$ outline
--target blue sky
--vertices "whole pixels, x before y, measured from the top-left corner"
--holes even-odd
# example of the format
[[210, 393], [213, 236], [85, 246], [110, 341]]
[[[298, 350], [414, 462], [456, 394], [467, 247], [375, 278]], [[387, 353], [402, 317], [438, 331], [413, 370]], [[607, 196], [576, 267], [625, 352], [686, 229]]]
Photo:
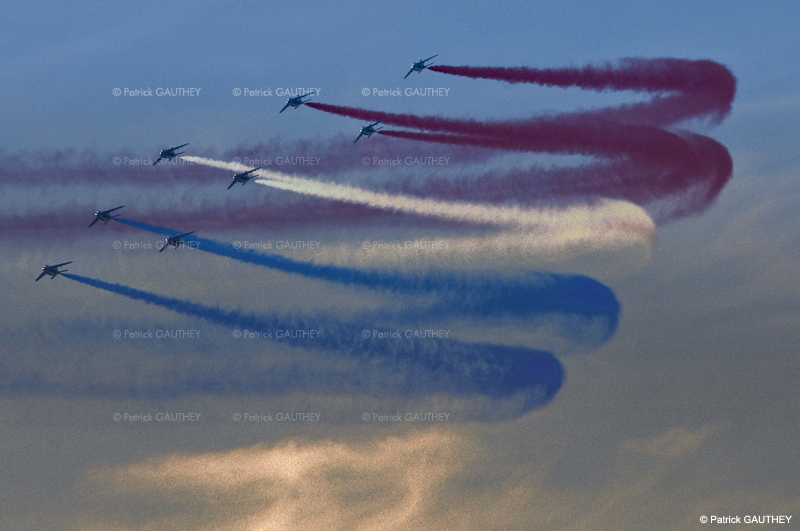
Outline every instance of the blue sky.
[[[162, 2], [112, 5], [15, 2], [5, 7], [0, 27], [2, 86], [0, 157], [29, 165], [3, 167], [3, 217], [39, 208], [60, 213], [51, 231], [1, 236], [0, 368], [0, 444], [5, 450], [0, 507], [9, 529], [278, 528], [417, 529], [427, 527], [478, 529], [694, 529], [703, 514], [799, 514], [796, 447], [798, 308], [798, 144], [800, 116], [798, 6], [795, 2], [561, 2], [286, 3]], [[440, 65], [558, 67], [614, 62], [623, 57], [709, 59], [727, 65], [739, 82], [732, 112], [720, 125], [687, 124], [725, 145], [734, 160], [733, 177], [706, 212], [657, 226], [652, 244], [585, 253], [522, 251], [464, 260], [458, 254], [357, 252], [361, 242], [455, 241], [492, 232], [400, 215], [363, 217], [349, 224], [329, 223], [324, 200], [292, 218], [296, 195], [252, 184], [227, 191], [228, 170], [190, 174], [166, 167], [125, 170], [113, 164], [113, 156], [154, 157], [161, 148], [190, 141], [191, 154], [217, 156], [246, 148], [267, 156], [292, 155], [299, 146], [340, 146], [346, 169], [323, 178], [376, 189], [429, 177], [428, 168], [359, 170], [361, 156], [389, 152], [436, 154], [439, 146], [410, 146], [380, 135], [351, 144], [363, 123], [301, 107], [278, 114], [286, 98], [233, 96], [234, 88], [321, 88], [316, 101], [385, 111], [479, 119], [513, 119], [644, 101], [647, 94], [579, 91], [466, 79], [425, 71], [402, 80], [412, 61], [435, 54]], [[42, 264], [71, 260], [70, 272], [226, 311], [266, 316], [338, 319], [376, 329], [443, 329], [462, 342], [551, 352], [564, 369], [565, 379], [553, 400], [522, 414], [513, 398], [478, 395], [358, 393], [359, 385], [400, 389], [407, 374], [376, 366], [362, 371], [354, 358], [233, 336], [230, 328], [57, 278], [32, 282]], [[278, 212], [272, 221], [200, 231], [203, 237], [223, 241], [319, 241], [322, 249], [281, 253], [293, 260], [412, 276], [434, 271], [512, 282], [542, 272], [585, 277], [612, 293], [620, 307], [615, 324], [561, 314], [529, 317], [462, 314], [456, 306], [432, 316], [421, 310], [442, 302], [332, 283], [189, 250], [116, 249], [115, 242], [155, 244], [156, 236], [113, 225], [70, 230], [74, 218], [88, 225], [95, 210], [124, 204], [126, 216], [146, 222], [152, 213], [270, 208]], [[253, 375], [272, 367], [300, 367], [271, 375], [285, 390], [260, 394], [176, 392], [172, 397], [59, 392], [92, 384], [143, 389], [230, 375]], [[433, 173], [445, 178], [530, 164], [576, 164], [583, 158], [540, 155], [486, 156], [442, 149], [455, 163]], [[249, 423], [231, 420], [234, 413], [275, 413], [285, 411], [320, 412], [319, 423]], [[114, 330], [201, 330], [199, 341], [117, 340]], [[115, 422], [114, 413], [201, 412], [195, 424]], [[362, 88], [448, 88], [446, 97], [363, 97]], [[362, 413], [447, 412], [445, 422], [362, 421]], [[197, 97], [114, 97], [113, 89], [200, 88]], [[57, 389], [38, 393], [8, 383], [36, 381], [37, 374]], [[87, 167], [110, 180], [99, 184], [79, 177]], [[341, 381], [343, 392], [320, 392]], [[58, 151], [72, 153], [57, 167]]]
[[[411, 60], [439, 53], [438, 62], [453, 64], [553, 67], [610, 61], [627, 56], [654, 57], [711, 58], [732, 68], [740, 78], [739, 99], [753, 95], [754, 100], [792, 89], [789, 56], [799, 40], [788, 22], [795, 7], [791, 2], [772, 3], [768, 10], [752, 2], [672, 3], [657, 9], [651, 4], [634, 2], [479, 5], [469, 9], [425, 3], [384, 6], [370, 3], [338, 5], [335, 10], [314, 2], [293, 8], [263, 8], [258, 4], [215, 4], [103, 6], [50, 6], [27, 13], [22, 5], [12, 9], [3, 26], [5, 92], [13, 105], [3, 106], [3, 150], [43, 147], [147, 150], [192, 131], [191, 140], [225, 148], [278, 134], [292, 138], [315, 136], [354, 130], [357, 124], [302, 111], [276, 116], [285, 98], [234, 98], [233, 87], [320, 87], [320, 102], [402, 111], [462, 113], [471, 116], [507, 116], [622, 101], [623, 95], [606, 96], [522, 87], [506, 87], [490, 82], [473, 83], [429, 74], [402, 79]], [[431, 86], [451, 86], [454, 95], [436, 100], [362, 98], [359, 90], [366, 87]], [[111, 91], [115, 88], [200, 87], [198, 98], [114, 98]], [[486, 102], [489, 86], [497, 94]], [[474, 49], [464, 45], [476, 41]]]

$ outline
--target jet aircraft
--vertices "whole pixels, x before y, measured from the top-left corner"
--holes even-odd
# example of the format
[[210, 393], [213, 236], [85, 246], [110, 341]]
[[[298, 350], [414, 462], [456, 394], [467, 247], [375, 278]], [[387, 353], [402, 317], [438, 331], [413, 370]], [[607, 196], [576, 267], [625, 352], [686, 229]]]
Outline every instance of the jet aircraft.
[[378, 124], [382, 122], [378, 121], [368, 125], [361, 127], [360, 132], [358, 136], [354, 142], [355, 144], [362, 136], [366, 136], [368, 139], [373, 134], [383, 128], [374, 128]]
[[42, 267], [42, 273], [36, 278], [36, 282], [46, 275], [50, 275], [51, 279], [55, 278], [59, 274], [61, 274], [69, 270], [59, 270], [58, 268], [72, 263], [72, 261], [54, 265], [46, 265]]
[[175, 151], [188, 145], [188, 143], [182, 145], [161, 150], [158, 158], [153, 164], [154, 167], [160, 160], [164, 159], [168, 161], [172, 160], [175, 157], [183, 153], [183, 152], [176, 153]]
[[191, 231], [191, 232], [169, 237], [165, 239], [165, 245], [158, 252], [163, 252], [167, 247], [171, 246], [177, 248], [181, 245], [185, 243], [182, 239], [184, 237], [192, 234], [196, 231]]
[[302, 99], [313, 95], [313, 92], [310, 92], [303, 95], [291, 98], [288, 99], [285, 106], [278, 112], [281, 113], [285, 110], [290, 106], [296, 109], [303, 104], [307, 102]]
[[115, 215], [110, 214], [115, 211], [124, 207], [124, 205], [115, 208], [103, 211], [96, 211], [95, 215], [95, 219], [93, 220], [89, 226], [90, 229], [96, 222], [101, 221], [105, 224], [112, 219], [119, 216], [119, 214]]
[[404, 77], [405, 80], [411, 73], [415, 71], [419, 73], [423, 70], [429, 66], [425, 63], [439, 55], [437, 54], [424, 60], [423, 61], [420, 57], [419, 61], [412, 63], [412, 67], [409, 71]]
[[263, 167], [259, 167], [253, 169], [246, 172], [238, 173], [233, 176], [233, 180], [227, 189], [230, 190], [231, 187], [238, 182], [241, 182], [243, 185], [250, 180], [257, 176], [251, 174], [257, 170]]

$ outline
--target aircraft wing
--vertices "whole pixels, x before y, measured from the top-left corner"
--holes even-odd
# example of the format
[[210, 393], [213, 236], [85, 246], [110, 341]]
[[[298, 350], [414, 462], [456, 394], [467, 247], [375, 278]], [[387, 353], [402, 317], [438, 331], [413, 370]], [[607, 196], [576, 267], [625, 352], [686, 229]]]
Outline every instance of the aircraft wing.
[[36, 281], [40, 280], [42, 277], [46, 275], [46, 274], [47, 273], [43, 272], [34, 280]]
[[290, 105], [287, 103], [282, 110], [278, 112], [281, 113], [289, 107]]
[[428, 61], [436, 57], [437, 56], [439, 55], [437, 54], [435, 55], [430, 57], [424, 60], [423, 63]]
[[247, 171], [237, 175], [240, 177], [244, 177], [247, 176], [256, 171], [262, 168], [263, 167], [258, 167]]
[[236, 182], [234, 179], [229, 186], [228, 185], [227, 189], [230, 190], [232, 186], [233, 187]]
[[186, 146], [190, 144], [188, 143], [181, 145], [171, 148], [170, 147], [170, 151], [176, 150]]
[[175, 237], [176, 240], [192, 234], [196, 231], [191, 231], [191, 232], [183, 234], [181, 234]]
[[363, 132], [360, 132], [358, 136], [354, 142], [355, 143], [363, 136]]
[[106, 213], [110, 213], [120, 209], [124, 207], [124, 205], [121, 206], [117, 207], [116, 207], [107, 211], [106, 212]]
[[159, 251], [159, 252], [163, 252], [168, 246], [169, 248], [169, 244], [167, 242]]
[[70, 262], [60, 263], [62, 264], [57, 264], [51, 267], [57, 268], [60, 267], [73, 263], [72, 261], [68, 261]]
[[157, 165], [158, 163], [162, 158], [160, 155], [155, 162], [154, 161], [153, 166]]
[[405, 79], [414, 71], [413, 67], [404, 77], [403, 79]]
[[89, 226], [90, 229], [99, 219], [99, 217], [95, 217], [95, 218], [91, 223]]

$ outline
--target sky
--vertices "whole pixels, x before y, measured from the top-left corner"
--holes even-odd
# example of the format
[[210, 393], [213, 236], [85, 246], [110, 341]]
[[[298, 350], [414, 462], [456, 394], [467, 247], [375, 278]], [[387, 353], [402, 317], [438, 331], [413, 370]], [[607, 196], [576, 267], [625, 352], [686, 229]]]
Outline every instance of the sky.
[[[789, 528], [800, 519], [798, 427], [800, 217], [796, 209], [800, 99], [795, 2], [560, 2], [293, 3], [156, 2], [125, 5], [10, 3], [0, 23], [3, 104], [0, 108], [0, 297], [0, 507], [5, 529], [209, 529], [244, 530], [342, 529], [703, 529], [724, 516], [783, 517]], [[528, 82], [514, 83], [455, 67], [508, 67]], [[153, 165], [162, 149], [187, 143], [184, 156]], [[124, 205], [117, 218], [88, 227], [95, 212]], [[64, 262], [67, 273], [35, 282], [43, 266]], [[309, 91], [311, 104], [280, 112], [289, 97]], [[234, 173], [258, 167], [254, 180], [227, 188]], [[412, 62], [435, 55], [429, 68], [404, 78]], [[570, 78], [557, 87], [542, 81], [543, 68]], [[166, 238], [192, 231], [182, 246], [161, 251]], [[383, 129], [354, 143], [361, 127], [376, 120]], [[607, 84], [588, 88], [587, 75]]]

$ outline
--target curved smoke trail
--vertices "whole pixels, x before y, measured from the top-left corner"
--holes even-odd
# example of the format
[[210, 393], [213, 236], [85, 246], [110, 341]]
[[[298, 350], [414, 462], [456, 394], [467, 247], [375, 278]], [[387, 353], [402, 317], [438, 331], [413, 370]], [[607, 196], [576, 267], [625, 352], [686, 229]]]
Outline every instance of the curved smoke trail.
[[[207, 372], [193, 372], [164, 388], [134, 384], [111, 388], [95, 388], [95, 394], [157, 397], [209, 392], [273, 394], [297, 391], [328, 394], [335, 393], [364, 393], [378, 397], [402, 397], [435, 395], [443, 393], [458, 397], [487, 397], [498, 402], [498, 407], [488, 414], [490, 418], [517, 416], [548, 403], [560, 389], [564, 378], [563, 366], [550, 353], [527, 348], [465, 343], [456, 340], [402, 337], [387, 340], [372, 333], [372, 323], [350, 324], [319, 318], [248, 314], [211, 307], [65, 272], [65, 277], [83, 284], [227, 327], [258, 331], [318, 331], [311, 337], [296, 337], [291, 334], [280, 340], [289, 346], [310, 349], [333, 357], [353, 361], [356, 365], [347, 371], [312, 369], [295, 364], [287, 368], [266, 368], [239, 364], [231, 371], [211, 370]], [[75, 393], [91, 392], [88, 383], [85, 389], [73, 389]]]
[[[434, 272], [422, 274], [405, 274], [363, 270], [297, 261], [283, 256], [239, 249], [229, 244], [193, 235], [184, 239], [193, 242], [192, 248], [275, 270], [350, 286], [357, 286], [416, 298], [435, 297], [434, 301], [423, 305], [412, 303], [407, 310], [395, 311], [391, 317], [396, 319], [401, 315], [406, 322], [422, 316], [458, 316], [478, 318], [485, 322], [512, 316], [529, 320], [527, 328], [532, 329], [536, 323], [551, 325], [560, 336], [574, 341], [596, 345], [609, 339], [615, 333], [620, 310], [619, 302], [609, 288], [590, 278], [580, 275], [530, 273], [521, 278], [508, 279], [492, 277]], [[166, 236], [177, 236], [179, 231], [119, 217], [114, 220], [120, 223]]]
[[[496, 206], [474, 203], [442, 201], [402, 195], [375, 192], [356, 187], [299, 178], [261, 169], [254, 173], [263, 179], [255, 179], [257, 183], [276, 188], [333, 200], [363, 205], [374, 208], [471, 223], [485, 224], [517, 229], [535, 230], [542, 239], [542, 246], [551, 248], [576, 247], [602, 248], [620, 245], [650, 245], [656, 226], [644, 210], [631, 203], [617, 200], [597, 199], [593, 204], [568, 206], [563, 208], [531, 208]], [[189, 156], [184, 158], [190, 162], [239, 172], [253, 169], [240, 164]]]
[[[730, 112], [737, 81], [726, 67], [710, 61], [691, 61], [675, 59], [627, 59], [616, 65], [593, 67], [539, 70], [528, 68], [490, 68], [431, 66], [430, 70], [473, 78], [495, 79], [512, 83], [531, 83], [548, 86], [577, 87], [593, 90], [636, 90], [656, 93], [651, 101], [602, 110], [502, 122], [486, 122], [383, 112], [311, 102], [307, 106], [325, 112], [372, 122], [376, 121], [418, 131], [377, 131], [384, 136], [444, 144], [559, 154], [576, 154], [605, 158], [608, 162], [588, 165], [575, 171], [561, 171], [558, 187], [550, 187], [546, 196], [550, 201], [561, 198], [612, 197], [634, 201], [641, 205], [667, 200], [672, 204], [658, 206], [660, 220], [666, 220], [702, 211], [710, 205], [732, 174], [732, 160], [724, 146], [705, 136], [668, 129], [689, 119], [708, 118], [718, 123]], [[488, 189], [495, 195], [502, 195], [503, 176], [487, 175], [485, 179], [472, 182], [473, 190]], [[438, 198], [453, 200], [458, 196], [447, 194], [448, 180], [431, 178], [427, 186], [439, 186]], [[539, 174], [535, 171], [527, 175], [527, 190], [539, 189]], [[529, 191], [513, 198], [519, 200], [532, 199]], [[430, 188], [406, 191], [422, 195]]]

